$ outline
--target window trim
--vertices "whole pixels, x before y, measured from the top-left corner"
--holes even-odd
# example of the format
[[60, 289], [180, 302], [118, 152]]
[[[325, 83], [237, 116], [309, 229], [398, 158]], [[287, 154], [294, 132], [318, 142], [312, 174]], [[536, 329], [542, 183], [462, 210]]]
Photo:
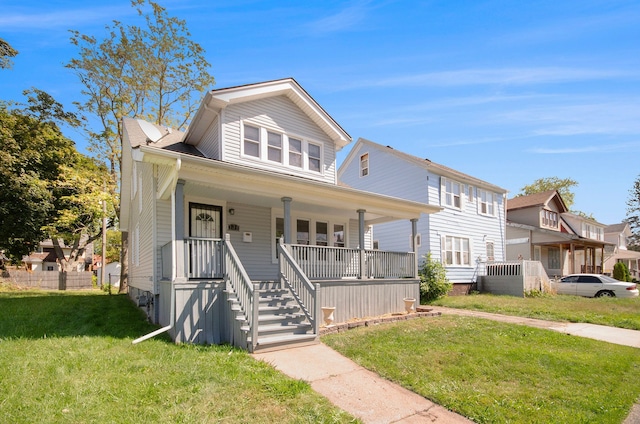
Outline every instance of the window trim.
[[[441, 206], [460, 211], [464, 210], [464, 201], [466, 196], [464, 193], [464, 185], [458, 181], [442, 176], [440, 178], [441, 193], [440, 194], [440, 202]], [[455, 205], [456, 194], [454, 193], [453, 188], [454, 184], [458, 186], [458, 192], [457, 197], [459, 200], [459, 206]], [[451, 184], [452, 192], [447, 191], [447, 183]], [[447, 204], [447, 200], [449, 193], [451, 196], [451, 204]]]
[[[333, 239], [335, 229], [335, 225], [341, 225], [343, 228], [343, 247], [346, 248], [349, 246], [349, 225], [348, 220], [344, 221], [339, 218], [318, 216], [314, 215], [303, 214], [299, 215], [292, 213], [290, 221], [293, 244], [297, 244], [297, 224], [298, 220], [307, 221], [309, 224], [309, 246], [321, 246], [316, 244], [317, 238], [316, 223], [321, 222], [327, 224], [327, 246], [320, 247], [335, 247]], [[272, 209], [271, 226], [271, 238], [274, 243], [271, 248], [272, 250], [272, 264], [278, 264], [276, 243], [279, 241], [276, 238], [276, 223], [278, 218], [284, 220], [284, 216], [281, 210], [276, 209]]]
[[[472, 242], [471, 238], [455, 235], [441, 235], [441, 261], [443, 265], [447, 268], [457, 267], [460, 268], [468, 268], [473, 267], [472, 260], [473, 255], [472, 248]], [[456, 255], [455, 245], [454, 244], [455, 240], [460, 240], [461, 244], [466, 240], [468, 245], [467, 256], [467, 263], [464, 262], [464, 250], [460, 250], [460, 256], [462, 260], [460, 263], [456, 263], [455, 259]], [[452, 243], [451, 256], [452, 260], [451, 264], [447, 263], [447, 254], [446, 243], [447, 239], [451, 239]]]
[[[369, 152], [364, 152], [366, 153], [361, 154], [359, 158], [359, 174], [360, 178], [363, 178], [369, 175], [370, 175], [370, 157]], [[366, 162], [366, 166], [362, 164]]]
[[[478, 202], [478, 214], [485, 216], [494, 217], [496, 216], [497, 207], [496, 202], [496, 193], [486, 190], [482, 189], [478, 189], [478, 196], [477, 194]], [[483, 212], [483, 208], [486, 204], [487, 212]], [[489, 202], [487, 198], [491, 195], [491, 202]]]
[[[241, 120], [240, 127], [240, 157], [249, 160], [272, 166], [278, 164], [284, 168], [309, 175], [324, 176], [325, 172], [325, 148], [324, 143], [313, 139], [295, 134], [290, 134], [280, 129], [270, 128], [253, 122], [249, 120]], [[257, 143], [256, 141], [245, 137], [245, 128], [246, 126], [258, 129], [258, 156], [248, 154], [245, 150], [245, 142]], [[269, 133], [277, 134], [281, 136], [280, 155], [280, 162], [269, 159], [269, 150], [276, 147], [269, 145]], [[289, 140], [294, 139], [300, 141], [301, 145], [301, 153], [291, 152]], [[301, 166], [293, 165], [290, 164], [290, 156], [292, 153], [301, 155]], [[310, 151], [310, 146], [316, 146], [319, 151], [319, 157], [311, 156]], [[310, 165], [313, 160], [319, 161], [319, 170], [314, 170]]]

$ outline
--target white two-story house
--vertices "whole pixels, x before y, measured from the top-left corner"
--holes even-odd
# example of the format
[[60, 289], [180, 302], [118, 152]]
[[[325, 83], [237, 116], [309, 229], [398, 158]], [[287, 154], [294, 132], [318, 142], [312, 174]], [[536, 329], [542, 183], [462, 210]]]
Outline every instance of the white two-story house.
[[415, 251], [387, 252], [372, 249], [371, 225], [395, 220], [411, 234], [411, 220], [441, 209], [416, 200], [407, 200], [338, 185], [335, 153], [352, 141], [348, 134], [293, 78], [208, 91], [186, 133], [181, 132], [136, 119], [125, 119], [120, 225], [129, 235], [129, 295], [150, 306], [150, 319], [158, 323], [178, 342], [211, 343], [231, 343], [253, 351], [293, 342], [315, 341], [321, 321], [321, 308], [335, 307], [335, 321], [342, 322], [352, 318], [379, 315], [403, 310], [403, 298], [419, 296]]
[[[389, 146], [384, 146], [362, 138], [355, 144], [338, 171], [338, 177], [343, 184], [351, 187], [425, 203], [442, 208], [442, 212], [435, 214], [422, 214], [415, 224], [418, 237], [417, 250], [421, 259], [430, 251], [433, 258], [442, 262], [446, 269], [448, 279], [454, 283], [453, 294], [464, 294], [473, 288], [479, 274], [487, 262], [503, 261], [505, 257], [505, 202], [506, 190], [500, 187], [434, 162], [401, 152]], [[375, 224], [373, 232], [374, 243], [381, 249], [411, 251], [412, 232], [401, 224], [391, 222]]]
[[636, 281], [640, 279], [639, 268], [640, 270], [640, 252], [634, 251], [628, 249], [628, 240], [632, 233], [628, 223], [624, 222], [617, 224], [609, 225], [604, 228], [604, 240], [612, 244], [605, 247], [604, 273], [608, 275], [612, 275], [614, 265], [618, 262], [624, 263], [627, 267], [630, 273], [631, 278]]

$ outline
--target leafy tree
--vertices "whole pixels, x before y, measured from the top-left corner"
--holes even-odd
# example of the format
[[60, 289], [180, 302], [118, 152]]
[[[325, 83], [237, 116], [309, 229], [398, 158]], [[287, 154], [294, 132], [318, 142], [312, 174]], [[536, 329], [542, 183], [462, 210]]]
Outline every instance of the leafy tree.
[[628, 209], [627, 210], [627, 216], [626, 220], [629, 224], [632, 234], [630, 238], [628, 248], [636, 251], [640, 251], [640, 176], [634, 181], [632, 189], [629, 192], [629, 198], [627, 202]]
[[74, 245], [77, 253], [66, 259], [59, 245], [57, 250], [59, 262], [67, 269], [66, 263], [77, 259], [95, 232], [94, 220], [102, 218], [92, 213], [91, 205], [99, 200], [100, 193], [88, 189], [102, 178], [96, 163], [76, 152], [74, 142], [63, 136], [57, 123], [77, 125], [78, 121], [75, 115], [65, 113], [61, 105], [46, 93], [35, 89], [24, 92], [29, 97], [26, 108], [16, 104], [0, 103], [0, 247], [15, 262], [33, 251], [40, 241], [49, 237], [57, 244], [59, 237]]
[[[120, 210], [117, 187], [120, 177], [122, 138], [122, 117], [141, 118], [178, 129], [184, 129], [197, 109], [200, 94], [214, 85], [214, 78], [207, 72], [210, 65], [204, 58], [204, 51], [199, 44], [191, 40], [185, 21], [169, 16], [164, 8], [151, 0], [132, 0], [131, 4], [145, 21], [145, 26], [126, 25], [118, 21], [106, 26], [107, 36], [100, 42], [96, 37], [72, 31], [71, 42], [78, 47], [79, 55], [68, 63], [67, 67], [75, 71], [83, 86], [84, 102], [78, 104], [79, 110], [97, 117], [100, 124], [98, 130], [89, 130], [91, 151], [108, 164], [113, 189], [111, 193], [117, 216]], [[128, 234], [122, 232], [121, 271], [120, 292], [127, 289], [127, 252]]]
[[[120, 232], [112, 229], [107, 231], [106, 259], [106, 263], [120, 262], [120, 249], [121, 237]], [[93, 252], [104, 257], [101, 244], [97, 244]]]
[[574, 202], [574, 193], [570, 190], [574, 187], [578, 185], [578, 182], [569, 178], [561, 179], [557, 177], [549, 177], [547, 178], [542, 178], [535, 180], [532, 184], [522, 187], [519, 196], [545, 192], [551, 190], [557, 190], [560, 194], [568, 209], [570, 209]]
[[17, 56], [18, 51], [12, 48], [10, 44], [4, 40], [0, 38], [0, 69], [7, 69], [12, 67], [12, 63], [11, 58]]
[[429, 251], [425, 256], [421, 269], [419, 270], [420, 282], [420, 299], [423, 304], [437, 299], [446, 295], [454, 285], [446, 278], [446, 271], [442, 263], [433, 259]]

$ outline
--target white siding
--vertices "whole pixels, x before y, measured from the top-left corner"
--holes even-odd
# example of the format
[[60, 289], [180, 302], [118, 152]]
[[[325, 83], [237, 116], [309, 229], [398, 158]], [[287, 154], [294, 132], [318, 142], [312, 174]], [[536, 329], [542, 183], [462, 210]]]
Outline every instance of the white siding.
[[[504, 260], [505, 221], [504, 210], [504, 196], [495, 192], [496, 201], [494, 205], [496, 216], [491, 217], [478, 214], [478, 201], [475, 195], [472, 201], [468, 201], [465, 193], [461, 210], [446, 208], [442, 211], [434, 214], [423, 214], [418, 222], [417, 230], [421, 235], [422, 241], [418, 251], [420, 262], [430, 250], [434, 259], [441, 260], [441, 237], [445, 235], [468, 238], [470, 242], [470, 266], [447, 267], [447, 276], [452, 282], [466, 283], [471, 282], [476, 272], [477, 259], [486, 260], [486, 244], [488, 240], [494, 243], [494, 261]], [[429, 171], [396, 155], [391, 149], [378, 147], [367, 144], [357, 144], [358, 151], [354, 152], [351, 162], [345, 163], [341, 171], [340, 180], [351, 187], [440, 206], [440, 176]], [[402, 251], [410, 251], [411, 225], [409, 221], [397, 221], [391, 223], [376, 225], [374, 229], [374, 239], [379, 241], [379, 248], [383, 250]], [[369, 153], [369, 175], [360, 178], [360, 156], [365, 153]], [[466, 193], [468, 186], [461, 181], [457, 181], [463, 184]]]
[[[254, 167], [283, 172], [290, 174], [298, 174], [308, 178], [318, 179], [332, 183], [336, 182], [335, 146], [332, 140], [292, 102], [285, 95], [228, 106], [223, 112], [223, 135], [224, 139], [223, 160], [235, 163], [247, 164]], [[243, 121], [258, 126], [287, 134], [293, 136], [297, 136], [322, 145], [323, 159], [322, 167], [323, 175], [313, 172], [302, 172], [295, 169], [248, 158], [241, 157], [241, 125]]]

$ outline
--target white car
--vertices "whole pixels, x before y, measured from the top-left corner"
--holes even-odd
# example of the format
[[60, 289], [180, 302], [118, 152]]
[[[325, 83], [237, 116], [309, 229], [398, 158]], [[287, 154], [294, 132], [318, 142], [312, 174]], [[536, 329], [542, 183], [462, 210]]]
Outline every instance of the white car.
[[599, 274], [573, 274], [561, 278], [559, 282], [554, 285], [558, 294], [572, 295], [590, 297], [611, 297], [630, 298], [639, 296], [639, 291], [636, 284], [632, 283], [619, 281], [611, 277]]

